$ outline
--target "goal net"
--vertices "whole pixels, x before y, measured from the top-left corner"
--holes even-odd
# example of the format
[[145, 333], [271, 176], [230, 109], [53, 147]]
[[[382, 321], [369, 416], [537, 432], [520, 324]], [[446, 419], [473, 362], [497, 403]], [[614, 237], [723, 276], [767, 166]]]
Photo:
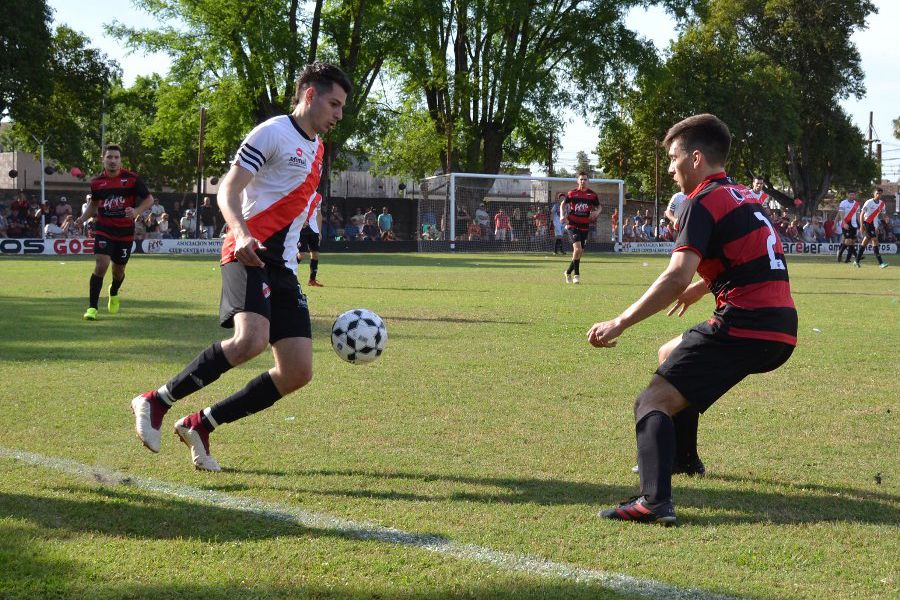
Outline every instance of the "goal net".
[[[452, 173], [423, 179], [420, 185], [417, 225], [418, 250], [422, 252], [463, 251], [546, 252], [553, 251], [558, 230], [559, 196], [576, 187], [576, 178]], [[599, 196], [602, 211], [597, 221], [592, 224], [587, 246], [610, 246], [621, 239], [621, 219], [612, 220], [615, 213], [621, 214], [623, 202], [623, 180], [591, 179], [587, 185]], [[562, 232], [564, 248], [570, 248], [569, 236]]]

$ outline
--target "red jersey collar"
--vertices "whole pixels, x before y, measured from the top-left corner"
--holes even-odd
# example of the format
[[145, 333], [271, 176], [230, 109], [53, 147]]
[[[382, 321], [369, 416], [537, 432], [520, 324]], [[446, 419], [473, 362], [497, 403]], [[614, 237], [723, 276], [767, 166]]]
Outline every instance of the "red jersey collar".
[[687, 197], [689, 198], [693, 198], [701, 191], [712, 181], [718, 179], [722, 179], [727, 177], [726, 172], [722, 171], [708, 175], [702, 182], [700, 182], [697, 186]]

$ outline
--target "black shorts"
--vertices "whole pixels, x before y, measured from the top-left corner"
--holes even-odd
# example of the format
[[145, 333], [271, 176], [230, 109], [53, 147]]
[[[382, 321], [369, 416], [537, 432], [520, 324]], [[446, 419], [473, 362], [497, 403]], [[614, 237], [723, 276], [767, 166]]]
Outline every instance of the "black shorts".
[[583, 247], [589, 236], [589, 230], [580, 230], [568, 228], [567, 230], [572, 239], [572, 242], [581, 242]]
[[850, 240], [855, 241], [857, 238], [857, 227], [851, 226], [842, 227], [843, 240]]
[[220, 307], [220, 323], [223, 328], [234, 328], [234, 315], [240, 312], [251, 312], [261, 315], [269, 320], [270, 327], [269, 342], [274, 343], [281, 339], [293, 337], [311, 338], [311, 323], [306, 296], [302, 292], [295, 274], [283, 266], [248, 267], [236, 261], [221, 266], [222, 288]]
[[299, 251], [303, 253], [312, 252], [319, 252], [320, 248], [320, 235], [317, 233], [305, 233], [301, 232], [298, 245]]
[[671, 353], [665, 362], [656, 370], [656, 374], [662, 377], [674, 386], [695, 409], [702, 413], [730, 389], [750, 374], [772, 371], [786, 362], [794, 350], [794, 346], [783, 342], [734, 337], [718, 333], [718, 328], [711, 329], [706, 322], [685, 332], [680, 343]]
[[96, 235], [94, 245], [94, 254], [106, 255], [110, 256], [112, 262], [119, 265], [126, 265], [130, 257], [133, 244], [133, 241], [115, 241], [100, 235]]
[[877, 241], [877, 229], [873, 223], [864, 222], [863, 226], [866, 237], [873, 239]]

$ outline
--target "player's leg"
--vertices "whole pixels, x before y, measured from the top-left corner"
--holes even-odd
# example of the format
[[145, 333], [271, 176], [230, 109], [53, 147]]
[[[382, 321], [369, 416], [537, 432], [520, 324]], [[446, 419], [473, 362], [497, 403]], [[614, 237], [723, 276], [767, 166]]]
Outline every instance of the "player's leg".
[[871, 238], [868, 230], [865, 230], [862, 241], [859, 245], [858, 255], [855, 262], [856, 266], [860, 266], [860, 261], [863, 261], [866, 246], [871, 243]]
[[102, 252], [106, 252], [106, 242], [104, 242], [104, 248], [98, 252], [95, 248], [95, 265], [89, 281], [89, 307], [84, 315], [84, 320], [96, 320], [100, 294], [102, 289], [103, 280], [111, 262], [110, 256]]
[[120, 301], [118, 293], [125, 278], [125, 272], [126, 266], [130, 258], [132, 242], [114, 243], [114, 252], [111, 257], [112, 267], [112, 280], [108, 292], [108, 313], [115, 314], [119, 311], [120, 305]]
[[576, 236], [576, 240], [573, 244], [573, 259], [571, 267], [573, 274], [573, 283], [580, 283], [580, 261], [584, 251], [584, 245], [587, 239], [587, 234], [578, 233]]
[[884, 261], [880, 253], [880, 241], [878, 237], [876, 232], [874, 237], [872, 243], [873, 252], [878, 262], [880, 268], [884, 268], [888, 266]]
[[310, 252], [310, 273], [308, 285], [312, 287], [323, 287], [317, 280], [317, 276], [319, 260], [319, 251], [320, 247], [318, 234], [309, 236], [308, 244]]

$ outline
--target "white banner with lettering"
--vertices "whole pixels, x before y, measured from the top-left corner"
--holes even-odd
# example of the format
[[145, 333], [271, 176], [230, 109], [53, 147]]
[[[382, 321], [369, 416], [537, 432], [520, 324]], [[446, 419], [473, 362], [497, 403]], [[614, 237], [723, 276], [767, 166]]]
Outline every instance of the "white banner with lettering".
[[[662, 254], [671, 254], [674, 248], [674, 242], [625, 242], [615, 245], [615, 251], [623, 253]], [[782, 244], [785, 254], [792, 255], [796, 254], [815, 255], [823, 254], [828, 255], [835, 255], [840, 247], [838, 243], [818, 243], [791, 242]], [[892, 243], [882, 243], [879, 250], [883, 254], [897, 254], [899, 245]]]
[[[78, 255], [92, 255], [94, 250], [94, 238], [44, 239], [0, 239], [0, 255], [50, 255], [55, 256]], [[222, 239], [201, 239], [197, 240], [185, 239], [155, 239], [135, 241], [131, 254], [217, 255], [221, 253]]]

